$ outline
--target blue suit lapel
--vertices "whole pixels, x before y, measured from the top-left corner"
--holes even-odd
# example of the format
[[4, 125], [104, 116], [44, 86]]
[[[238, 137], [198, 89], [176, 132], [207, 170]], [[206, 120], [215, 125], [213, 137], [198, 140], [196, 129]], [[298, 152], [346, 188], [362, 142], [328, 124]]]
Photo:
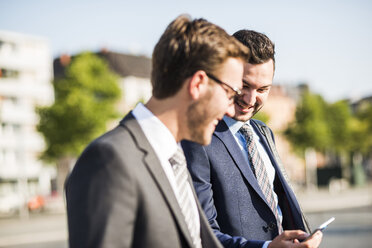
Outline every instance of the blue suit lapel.
[[[291, 207], [292, 207], [292, 213], [299, 213], [301, 216], [301, 211], [298, 203], [296, 199], [295, 195], [287, 181], [282, 173], [278, 163], [281, 162], [276, 160], [272, 152], [268, 141], [266, 136], [263, 132], [255, 122], [254, 120], [251, 120], [252, 126], [262, 141], [264, 147], [275, 169], [276, 175], [280, 181]], [[277, 197], [283, 197], [281, 196], [277, 195], [279, 196]]]
[[214, 135], [222, 141], [230, 155], [235, 164], [241, 172], [243, 176], [251, 186], [262, 199], [268, 205], [265, 197], [258, 183], [256, 178], [251, 170], [249, 162], [247, 162], [240, 148], [225, 122], [224, 121], [220, 121], [215, 130]]

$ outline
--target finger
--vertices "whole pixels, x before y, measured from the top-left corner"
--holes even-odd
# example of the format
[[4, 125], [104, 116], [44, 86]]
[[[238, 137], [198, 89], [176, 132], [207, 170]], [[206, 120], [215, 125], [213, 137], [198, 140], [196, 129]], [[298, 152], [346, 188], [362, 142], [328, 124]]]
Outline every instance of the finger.
[[312, 235], [309, 239], [304, 242], [303, 243], [303, 244], [307, 244], [309, 248], [310, 247], [319, 247], [320, 243], [321, 243], [323, 234], [322, 233], [321, 231], [318, 231]]
[[293, 230], [289, 231], [285, 231], [280, 235], [283, 235], [283, 238], [287, 240], [300, 239], [305, 239], [308, 235], [307, 233], [302, 231], [303, 230]]
[[317, 238], [318, 239], [322, 239], [323, 233], [321, 231], [317, 231], [315, 234]]

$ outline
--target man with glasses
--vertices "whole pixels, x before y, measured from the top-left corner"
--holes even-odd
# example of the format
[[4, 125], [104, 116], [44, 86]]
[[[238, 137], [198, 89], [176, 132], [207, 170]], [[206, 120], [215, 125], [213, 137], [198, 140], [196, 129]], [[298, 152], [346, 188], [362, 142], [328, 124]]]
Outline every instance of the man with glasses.
[[[174, 248], [185, 247], [204, 248], [221, 246], [211, 229], [198, 202], [187, 170], [185, 157], [178, 143], [183, 139], [188, 139], [203, 145], [209, 144], [215, 127], [224, 115], [234, 116], [233, 99], [242, 87], [243, 63], [249, 56], [249, 50], [219, 27], [203, 19], [192, 20], [186, 16], [180, 16], [169, 25], [154, 48], [152, 59], [152, 71], [151, 80], [153, 88], [151, 99], [144, 105], [140, 103], [123, 119], [117, 127], [92, 142], [80, 156], [66, 183], [66, 190], [69, 242], [71, 248], [97, 247]], [[207, 75], [214, 75], [225, 83], [213, 79]]]
[[[257, 120], [251, 119], [262, 107], [268, 96], [271, 87], [275, 69], [274, 44], [266, 35], [254, 31], [243, 30], [236, 32], [233, 36], [250, 49], [252, 55], [244, 66], [243, 88], [235, 100], [235, 117], [225, 116], [217, 126], [210, 145], [204, 147], [193, 142], [183, 141], [182, 145], [187, 159], [188, 165], [199, 200], [216, 235], [225, 247], [319, 247], [322, 235], [319, 231], [315, 236], [302, 243], [298, 242], [306, 237], [309, 230], [296, 198], [287, 181], [285, 172], [275, 147], [271, 130], [263, 123]], [[221, 84], [225, 83], [209, 74], [210, 78]]]

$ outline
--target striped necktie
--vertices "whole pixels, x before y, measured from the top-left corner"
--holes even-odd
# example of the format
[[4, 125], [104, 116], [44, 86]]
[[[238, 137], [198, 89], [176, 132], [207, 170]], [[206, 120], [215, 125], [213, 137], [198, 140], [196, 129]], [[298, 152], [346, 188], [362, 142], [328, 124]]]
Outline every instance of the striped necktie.
[[276, 218], [277, 222], [278, 230], [279, 234], [283, 232], [282, 224], [280, 220], [276, 202], [274, 196], [273, 190], [270, 183], [264, 163], [260, 156], [256, 145], [253, 138], [253, 130], [248, 124], [244, 124], [239, 130], [245, 138], [246, 142], [246, 147], [248, 152], [248, 156], [249, 160], [252, 170], [256, 177], [258, 183], [270, 207]]
[[192, 238], [193, 243], [196, 248], [201, 248], [200, 228], [197, 228], [198, 226], [196, 222], [198, 219], [197, 214], [192, 206], [192, 204], [195, 199], [191, 193], [191, 187], [188, 181], [188, 176], [185, 156], [181, 148], [179, 146], [176, 152], [169, 160], [169, 161], [172, 166], [177, 186], [177, 192], [176, 197], [181, 208], [182, 214], [184, 215], [187, 226]]

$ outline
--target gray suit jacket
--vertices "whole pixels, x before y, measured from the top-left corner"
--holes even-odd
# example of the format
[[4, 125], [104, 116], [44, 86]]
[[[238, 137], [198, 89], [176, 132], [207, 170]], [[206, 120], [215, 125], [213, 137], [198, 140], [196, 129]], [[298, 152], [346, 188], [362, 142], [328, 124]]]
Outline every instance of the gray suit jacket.
[[[116, 128], [95, 140], [87, 147], [78, 160], [66, 183], [66, 191], [69, 239], [70, 248], [99, 247], [156, 247], [167, 247], [171, 248], [184, 247], [193, 247], [192, 240], [183, 217], [182, 213], [169, 182], [154, 151], [133, 115], [129, 113]], [[200, 205], [197, 201], [200, 216], [202, 247], [222, 247], [211, 230]]]

